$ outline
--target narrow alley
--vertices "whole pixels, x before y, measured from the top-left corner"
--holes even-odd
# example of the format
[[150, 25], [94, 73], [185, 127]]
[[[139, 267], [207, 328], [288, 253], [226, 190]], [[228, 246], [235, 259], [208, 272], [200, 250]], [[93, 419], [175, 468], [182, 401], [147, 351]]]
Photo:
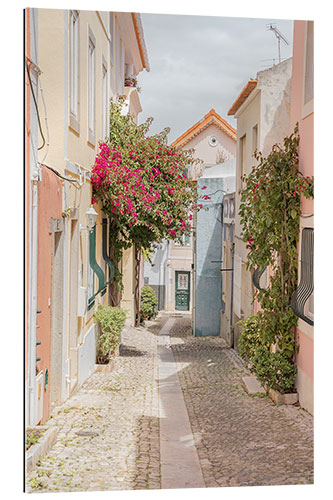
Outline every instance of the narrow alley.
[[113, 369], [108, 373], [96, 371], [76, 393], [54, 410], [46, 426], [56, 426], [58, 433], [56, 442], [47, 454], [27, 476], [27, 492], [115, 490], [266, 485], [308, 484], [313, 482], [313, 416], [296, 406], [275, 406], [268, 397], [250, 396], [242, 388], [241, 377], [249, 374], [241, 360], [233, 349], [229, 349], [220, 337], [191, 337], [191, 317], [187, 314], [162, 314], [156, 319], [139, 328], [127, 327], [123, 333], [120, 355], [114, 359]]

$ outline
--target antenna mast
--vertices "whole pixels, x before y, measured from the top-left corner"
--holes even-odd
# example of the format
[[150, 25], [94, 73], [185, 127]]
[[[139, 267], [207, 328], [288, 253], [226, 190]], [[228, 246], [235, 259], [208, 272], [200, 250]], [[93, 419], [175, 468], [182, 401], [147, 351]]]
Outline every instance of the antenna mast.
[[289, 43], [285, 36], [277, 29], [276, 24], [273, 24], [271, 23], [267, 25], [267, 30], [272, 30], [275, 35], [278, 41], [278, 52], [279, 64], [281, 61], [280, 48], [280, 44], [281, 40], [287, 45], [289, 45]]

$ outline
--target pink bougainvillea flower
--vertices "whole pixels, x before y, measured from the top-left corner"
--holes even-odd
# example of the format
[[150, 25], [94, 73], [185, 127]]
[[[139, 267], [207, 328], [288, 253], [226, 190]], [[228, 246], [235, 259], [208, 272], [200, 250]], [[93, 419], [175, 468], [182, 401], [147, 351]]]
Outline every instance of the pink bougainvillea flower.
[[208, 187], [206, 186], [202, 186], [201, 190], [202, 189], [206, 189]]

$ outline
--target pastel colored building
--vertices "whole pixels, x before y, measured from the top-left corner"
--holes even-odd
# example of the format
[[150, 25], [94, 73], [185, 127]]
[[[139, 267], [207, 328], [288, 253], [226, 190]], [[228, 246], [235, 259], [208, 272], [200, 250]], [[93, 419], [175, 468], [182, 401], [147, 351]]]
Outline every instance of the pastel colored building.
[[235, 204], [235, 191], [229, 193], [225, 193], [223, 197], [223, 207], [222, 218], [223, 222], [222, 231], [222, 260], [221, 264], [222, 280], [222, 298], [221, 321], [220, 334], [230, 347], [233, 345], [233, 327], [234, 329], [233, 304], [234, 274], [234, 254]]
[[[192, 310], [194, 298], [193, 263], [193, 234], [189, 237], [184, 237], [181, 243], [173, 241], [163, 243], [153, 256], [152, 263], [145, 262], [144, 269], [145, 283], [150, 285], [156, 292], [159, 298], [159, 308], [171, 311], [175, 310], [188, 311]], [[183, 149], [194, 149], [194, 157], [203, 161], [199, 167], [193, 165], [189, 170], [188, 175], [192, 178], [199, 178], [205, 169], [235, 158], [236, 148], [236, 132], [231, 125], [218, 114], [215, 110], [211, 109], [206, 115], [192, 126], [172, 143], [171, 146]]]
[[[96, 224], [87, 228], [87, 213], [91, 206], [90, 174], [98, 149], [98, 143], [109, 134], [109, 99], [118, 95], [124, 95], [126, 99], [125, 113], [129, 111], [136, 117], [141, 110], [139, 95], [135, 86], [127, 87], [125, 82], [149, 67], [140, 15], [132, 13], [45, 9], [26, 9], [25, 14], [27, 31], [26, 54], [30, 75], [36, 74], [34, 88], [37, 107], [27, 91], [26, 106], [30, 111], [26, 144], [27, 186], [26, 228], [28, 227], [26, 258], [28, 263], [28, 271], [27, 365], [28, 393], [27, 421], [28, 425], [44, 422], [53, 406], [65, 400], [95, 369], [96, 330], [93, 315], [99, 303], [109, 303], [108, 288], [113, 275], [108, 238], [110, 222], [99, 205], [94, 207], [98, 214]], [[129, 319], [134, 322], [133, 299], [133, 252], [129, 249], [121, 264], [124, 277], [125, 287], [121, 305], [129, 311]], [[34, 178], [29, 185], [28, 169], [32, 175], [32, 166]], [[37, 109], [41, 126], [39, 132], [36, 117]], [[39, 384], [32, 384], [36, 373]]]
[[[257, 73], [257, 78], [249, 80], [229, 110], [227, 115], [233, 115], [237, 120], [237, 148], [236, 171], [236, 193], [235, 197], [236, 205], [234, 240], [233, 311], [231, 344], [238, 350], [238, 340], [240, 331], [239, 320], [245, 319], [256, 311], [257, 304], [253, 304], [254, 287], [251, 272], [246, 269], [247, 253], [246, 244], [242, 241], [240, 219], [238, 212], [240, 204], [240, 192], [242, 188], [241, 175], [248, 175], [256, 161], [253, 154], [256, 149], [266, 155], [270, 152], [273, 145], [277, 143], [282, 143], [284, 138], [289, 135], [290, 125], [290, 109], [292, 65], [292, 59], [290, 58], [270, 68]], [[262, 276], [264, 281], [267, 276]]]
[[222, 294], [222, 286], [225, 276], [222, 265], [224, 259], [222, 242], [224, 221], [223, 207], [224, 203], [224, 196], [235, 191], [235, 160], [233, 159], [224, 163], [211, 166], [205, 168], [202, 175], [197, 181], [198, 201], [203, 207], [195, 216], [195, 233], [193, 249], [193, 279], [194, 287], [193, 294], [192, 329], [195, 336], [221, 336], [221, 321], [224, 305]]
[[[299, 349], [296, 359], [298, 370], [296, 380], [296, 385], [299, 396], [300, 405], [313, 415], [314, 409], [314, 359], [314, 306], [313, 283], [313, 245], [314, 223], [314, 200], [301, 197], [301, 206], [299, 252], [299, 284], [292, 300], [292, 307], [295, 313], [299, 317], [297, 329], [297, 338]], [[304, 176], [313, 176], [314, 172], [314, 41], [314, 21], [294, 21], [293, 65], [291, 93], [291, 117], [290, 132], [299, 123], [299, 168]]]

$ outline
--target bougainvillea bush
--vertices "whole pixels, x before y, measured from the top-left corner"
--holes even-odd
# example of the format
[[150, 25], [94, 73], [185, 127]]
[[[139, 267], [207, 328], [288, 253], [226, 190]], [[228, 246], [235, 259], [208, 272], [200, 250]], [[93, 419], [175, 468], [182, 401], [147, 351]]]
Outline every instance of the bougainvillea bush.
[[131, 115], [123, 113], [124, 101], [121, 97], [115, 101], [111, 100], [110, 121], [110, 136], [107, 141], [100, 143], [91, 177], [92, 191], [92, 203], [100, 202], [104, 213], [108, 214], [112, 221], [113, 249], [115, 261], [120, 261], [122, 249], [134, 246], [136, 265], [136, 304], [138, 313], [139, 292], [138, 287], [138, 271], [141, 249], [148, 249], [164, 239], [180, 239], [183, 234], [189, 234], [191, 230], [192, 211], [197, 208], [195, 204], [196, 190], [194, 181], [187, 178], [186, 173], [189, 166], [200, 161], [193, 158], [193, 151], [177, 149], [167, 145], [168, 128], [154, 136], [147, 135], [153, 119], [149, 119], [143, 124], [137, 125]]
[[91, 180], [93, 191], [92, 203], [101, 201], [104, 212], [108, 213], [117, 224], [123, 240], [129, 244], [138, 243], [145, 248], [149, 248], [152, 243], [167, 239], [176, 239], [190, 232], [192, 214], [190, 212], [194, 209], [195, 189], [194, 182], [185, 176], [188, 165], [194, 162], [192, 152], [179, 150], [167, 145], [167, 130], [155, 136], [146, 136], [151, 120], [138, 127], [130, 115], [122, 115], [121, 110], [123, 103], [120, 99], [111, 103], [111, 131], [110, 140], [100, 143], [100, 148], [92, 172]]
[[[299, 223], [301, 210], [300, 206], [301, 194], [308, 198], [313, 197], [314, 177], [304, 177], [299, 170], [298, 147], [299, 143], [298, 126], [294, 132], [284, 139], [283, 145], [274, 145], [270, 154], [265, 158], [259, 151], [254, 154], [257, 161], [250, 174], [243, 178], [244, 186], [242, 191], [239, 213], [242, 226], [242, 236], [248, 250], [247, 265], [250, 270], [270, 268], [270, 283], [266, 289], [256, 290], [255, 294], [262, 309], [257, 315], [257, 320], [260, 324], [261, 346], [261, 353], [266, 349], [265, 371], [260, 364], [260, 356], [254, 356], [254, 362], [261, 373], [270, 373], [266, 365], [279, 358], [269, 352], [269, 346], [276, 345], [281, 354], [285, 373], [294, 380], [296, 372], [293, 368], [297, 346], [295, 339], [295, 328], [298, 319], [290, 307], [291, 296], [297, 286]], [[279, 382], [281, 388], [291, 387], [290, 379], [286, 384]], [[289, 362], [291, 368], [286, 367]]]

